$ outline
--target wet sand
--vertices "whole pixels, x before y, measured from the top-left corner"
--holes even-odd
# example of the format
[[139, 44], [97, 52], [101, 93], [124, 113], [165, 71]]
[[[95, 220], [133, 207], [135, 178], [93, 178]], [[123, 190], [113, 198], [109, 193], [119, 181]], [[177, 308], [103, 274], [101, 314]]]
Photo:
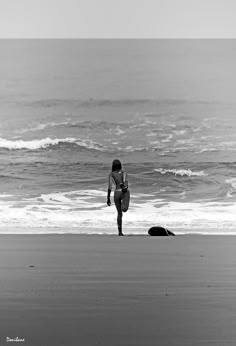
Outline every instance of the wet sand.
[[61, 235], [0, 235], [0, 345], [11, 344], [38, 346], [58, 346], [62, 345], [91, 346], [100, 345], [104, 346], [133, 345], [147, 346], [236, 345], [236, 236], [183, 236], [156, 238], [145, 236], [127, 236], [123, 237], [111, 236]]

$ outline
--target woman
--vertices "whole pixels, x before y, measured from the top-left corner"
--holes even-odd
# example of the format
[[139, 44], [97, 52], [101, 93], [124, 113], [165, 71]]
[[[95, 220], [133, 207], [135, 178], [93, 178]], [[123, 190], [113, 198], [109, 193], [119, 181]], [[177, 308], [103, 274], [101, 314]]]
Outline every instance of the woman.
[[109, 175], [108, 178], [108, 188], [107, 201], [107, 205], [110, 206], [111, 204], [110, 196], [112, 188], [112, 184], [116, 185], [115, 186], [114, 196], [114, 200], [117, 211], [117, 218], [118, 234], [119, 236], [123, 236], [122, 227], [122, 212], [126, 212], [128, 210], [130, 197], [130, 191], [128, 190], [128, 186], [127, 173], [123, 170], [122, 169], [122, 165], [120, 161], [118, 160], [114, 160], [112, 164], [112, 170]]

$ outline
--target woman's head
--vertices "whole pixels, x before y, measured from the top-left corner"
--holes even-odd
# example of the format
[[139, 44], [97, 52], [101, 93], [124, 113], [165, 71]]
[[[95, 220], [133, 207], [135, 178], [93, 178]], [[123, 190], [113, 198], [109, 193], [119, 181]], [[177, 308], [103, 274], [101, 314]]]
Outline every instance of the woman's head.
[[117, 159], [113, 161], [112, 164], [112, 171], [122, 170], [120, 169], [122, 169], [122, 165], [120, 161], [120, 160]]

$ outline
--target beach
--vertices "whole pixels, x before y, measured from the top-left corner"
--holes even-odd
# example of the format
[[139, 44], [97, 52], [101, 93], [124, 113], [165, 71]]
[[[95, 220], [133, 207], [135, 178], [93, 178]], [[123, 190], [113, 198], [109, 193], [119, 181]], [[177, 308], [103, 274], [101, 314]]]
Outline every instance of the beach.
[[[236, 147], [236, 111], [235, 78], [236, 40], [202, 40], [82, 39], [68, 40], [60, 39], [40, 40], [0, 40], [1, 103], [0, 108], [0, 305], [0, 345], [59, 346], [236, 346], [235, 309], [236, 283], [235, 269], [236, 181], [235, 153]], [[119, 159], [127, 175], [131, 197], [129, 209], [123, 218], [124, 237], [117, 237], [117, 214], [112, 191], [111, 206], [107, 206], [107, 183], [114, 159]], [[146, 232], [153, 226], [162, 226], [175, 233], [177, 237], [149, 237]]]
[[105, 346], [132, 345], [188, 346], [193, 345], [236, 345], [235, 310], [234, 304], [236, 294], [235, 287], [236, 282], [235, 273], [236, 258], [235, 247], [235, 236], [186, 235], [173, 237], [126, 236], [120, 237], [109, 235], [0, 235], [0, 276], [1, 280], [0, 301], [1, 308], [0, 319], [0, 345], [13, 344], [40, 346], [80, 345], [85, 346], [101, 345]]

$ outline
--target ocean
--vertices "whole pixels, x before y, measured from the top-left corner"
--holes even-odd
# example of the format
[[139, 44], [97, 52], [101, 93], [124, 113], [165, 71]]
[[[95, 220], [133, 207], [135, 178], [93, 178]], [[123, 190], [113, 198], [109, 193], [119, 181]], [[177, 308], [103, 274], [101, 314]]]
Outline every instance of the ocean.
[[120, 159], [128, 174], [131, 199], [129, 211], [123, 217], [124, 234], [146, 234], [150, 226], [161, 225], [178, 234], [236, 234], [236, 67], [236, 40], [61, 40], [0, 40], [0, 233], [62, 233], [117, 234], [116, 211], [112, 197], [112, 207], [106, 206], [107, 182], [113, 159]]

